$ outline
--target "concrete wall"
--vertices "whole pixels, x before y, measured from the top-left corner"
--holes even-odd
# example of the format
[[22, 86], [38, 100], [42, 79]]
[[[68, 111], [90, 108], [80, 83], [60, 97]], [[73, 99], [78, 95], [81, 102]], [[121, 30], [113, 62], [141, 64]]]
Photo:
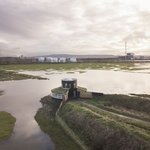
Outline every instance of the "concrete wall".
[[80, 94], [80, 98], [86, 98], [84, 99], [88, 98], [92, 98], [93, 96], [92, 97], [92, 92], [85, 92], [81, 91]]
[[65, 94], [63, 94], [51, 93], [51, 97], [57, 99], [63, 100], [65, 96]]
[[68, 99], [68, 92], [65, 96], [64, 94], [64, 101], [67, 101]]

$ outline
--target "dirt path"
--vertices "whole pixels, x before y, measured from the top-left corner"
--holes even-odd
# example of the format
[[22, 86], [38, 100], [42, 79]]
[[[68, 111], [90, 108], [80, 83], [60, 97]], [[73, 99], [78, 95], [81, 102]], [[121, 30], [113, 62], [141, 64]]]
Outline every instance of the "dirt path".
[[104, 112], [108, 112], [107, 113], [115, 115], [120, 117], [129, 119], [133, 120], [147, 124], [150, 124], [150, 122], [146, 121], [145, 121], [131, 117], [130, 117], [116, 113], [102, 109], [98, 107], [91, 104], [89, 104], [85, 102], [82, 102], [80, 100], [80, 103], [82, 103], [82, 104], [96, 109], [100, 110]]

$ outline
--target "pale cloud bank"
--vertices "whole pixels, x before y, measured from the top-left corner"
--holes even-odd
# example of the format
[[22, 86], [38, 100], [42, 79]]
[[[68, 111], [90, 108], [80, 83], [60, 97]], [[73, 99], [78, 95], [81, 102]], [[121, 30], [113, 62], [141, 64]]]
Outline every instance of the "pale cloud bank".
[[77, 54], [105, 54], [124, 55], [124, 43], [127, 42], [127, 48], [128, 52], [133, 52], [136, 54], [150, 55], [150, 10], [149, 8], [150, 4], [149, 0], [132, 0], [128, 1], [124, 0], [31, 0], [0, 0], [0, 56], [11, 56], [22, 55], [27, 56], [44, 55], [57, 53], [62, 54], [62, 53]]

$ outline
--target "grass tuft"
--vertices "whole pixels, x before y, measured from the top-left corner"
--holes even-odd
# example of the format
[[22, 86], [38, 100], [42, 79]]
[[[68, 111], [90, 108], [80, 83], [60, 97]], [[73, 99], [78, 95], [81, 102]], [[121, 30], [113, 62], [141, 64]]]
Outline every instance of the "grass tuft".
[[0, 112], [0, 141], [8, 139], [11, 135], [13, 131], [14, 126], [16, 119], [12, 116], [10, 116], [12, 115], [6, 112], [2, 112], [4, 111]]

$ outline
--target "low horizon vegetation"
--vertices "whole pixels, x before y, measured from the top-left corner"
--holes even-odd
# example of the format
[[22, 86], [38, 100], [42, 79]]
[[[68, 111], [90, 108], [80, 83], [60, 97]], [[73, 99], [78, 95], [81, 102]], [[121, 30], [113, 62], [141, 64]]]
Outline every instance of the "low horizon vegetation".
[[84, 69], [82, 70], [89, 69], [95, 69], [108, 70], [112, 69], [127, 70], [137, 70], [150, 69], [149, 67], [145, 68], [141, 67], [141, 63], [143, 66], [143, 63], [127, 62], [106, 62], [94, 63], [90, 62], [88, 63], [57, 63], [51, 64], [53, 63], [45, 64], [16, 64], [4, 65], [0, 65], [0, 70], [27, 70], [32, 71], [49, 70], [73, 70]]
[[14, 80], [18, 80], [33, 79], [39, 79], [40, 81], [40, 79], [44, 80], [47, 78], [43, 78], [39, 76], [28, 75], [26, 74], [18, 73], [14, 71], [0, 70], [0, 81], [5, 81]]

